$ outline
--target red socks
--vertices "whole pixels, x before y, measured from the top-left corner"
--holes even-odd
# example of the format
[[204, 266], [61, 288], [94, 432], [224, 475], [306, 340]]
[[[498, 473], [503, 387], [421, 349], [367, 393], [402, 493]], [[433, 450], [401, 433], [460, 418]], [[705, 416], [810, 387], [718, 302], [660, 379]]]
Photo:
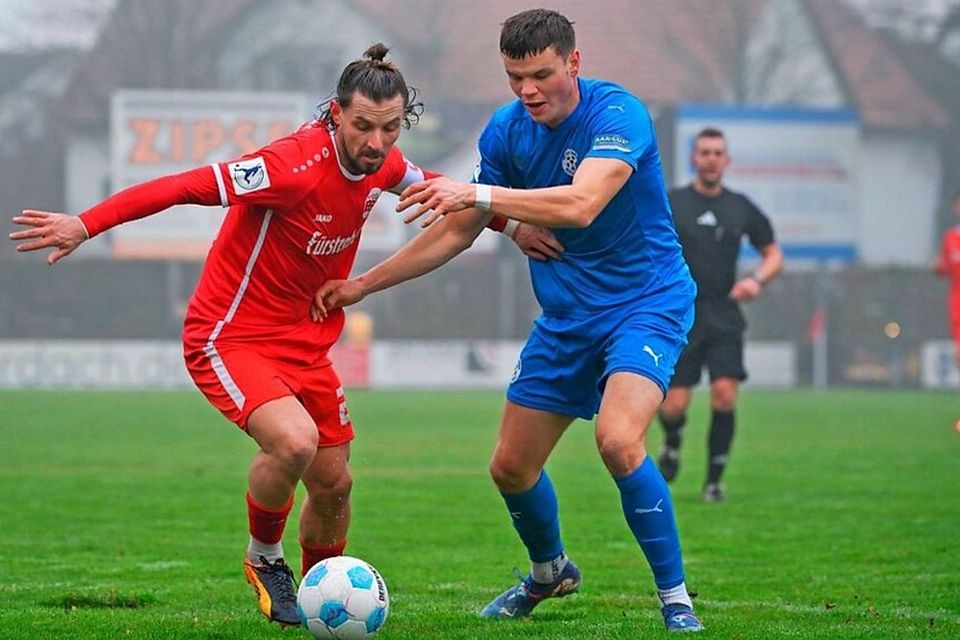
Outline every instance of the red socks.
[[347, 543], [346, 539], [343, 540], [330, 546], [312, 546], [305, 543], [301, 537], [300, 542], [302, 553], [301, 570], [301, 576], [305, 576], [309, 569], [321, 561], [328, 558], [342, 555]]
[[[282, 538], [287, 518], [292, 508], [294, 500], [292, 495], [289, 500], [281, 509], [277, 510], [268, 509], [256, 503], [248, 492], [246, 496], [248, 508], [249, 529], [252, 537], [263, 544], [278, 544]], [[305, 575], [310, 568], [324, 559], [342, 555], [347, 543], [346, 539], [329, 546], [313, 546], [304, 542], [301, 537], [300, 543], [302, 552], [301, 575]]]
[[248, 508], [249, 531], [252, 537], [265, 544], [274, 544], [279, 543], [282, 537], [287, 517], [292, 508], [294, 499], [292, 495], [286, 504], [278, 510], [267, 509], [257, 504], [248, 492], [246, 496]]

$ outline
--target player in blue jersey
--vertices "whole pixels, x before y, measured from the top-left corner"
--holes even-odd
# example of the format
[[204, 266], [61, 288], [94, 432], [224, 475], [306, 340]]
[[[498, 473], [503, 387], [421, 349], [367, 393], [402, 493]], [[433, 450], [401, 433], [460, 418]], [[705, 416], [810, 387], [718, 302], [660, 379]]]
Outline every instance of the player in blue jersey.
[[606, 81], [579, 79], [580, 57], [571, 23], [558, 12], [538, 9], [514, 15], [502, 25], [500, 48], [510, 85], [518, 99], [497, 110], [479, 139], [479, 165], [471, 185], [440, 178], [415, 184], [402, 193], [398, 211], [414, 208], [405, 220], [421, 219], [428, 228], [391, 257], [354, 280], [329, 283], [319, 290], [314, 303], [318, 315], [434, 269], [468, 247], [493, 214], [552, 229], [565, 250], [559, 259], [529, 262], [534, 291], [542, 310], [521, 353], [509, 388], [490, 471], [531, 561], [531, 572], [485, 607], [480, 615], [493, 618], [524, 617], [543, 600], [577, 591], [582, 574], [565, 553], [560, 534], [557, 497], [543, 465], [574, 418], [596, 419], [596, 446], [620, 493], [624, 517], [653, 571], [667, 630], [700, 631], [686, 587], [679, 540], [669, 489], [645, 448], [645, 434], [663, 399], [692, 322], [696, 288], [685, 263], [671, 217], [651, 118], [643, 104], [624, 89]]

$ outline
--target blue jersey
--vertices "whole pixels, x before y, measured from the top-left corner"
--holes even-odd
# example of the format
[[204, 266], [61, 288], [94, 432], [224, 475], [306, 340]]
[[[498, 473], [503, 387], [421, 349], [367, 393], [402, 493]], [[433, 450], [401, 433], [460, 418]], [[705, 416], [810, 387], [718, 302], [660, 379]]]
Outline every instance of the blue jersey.
[[533, 120], [518, 99], [496, 110], [479, 139], [480, 160], [474, 182], [513, 188], [533, 189], [571, 184], [577, 168], [584, 158], [616, 158], [634, 168], [630, 179], [587, 228], [558, 228], [552, 230], [566, 249], [561, 260], [528, 261], [535, 294], [546, 316], [584, 317], [601, 310], [641, 302], [647, 296], [690, 279], [672, 219], [651, 117], [643, 103], [619, 85], [599, 80], [579, 79], [580, 102], [572, 114], [553, 130]]

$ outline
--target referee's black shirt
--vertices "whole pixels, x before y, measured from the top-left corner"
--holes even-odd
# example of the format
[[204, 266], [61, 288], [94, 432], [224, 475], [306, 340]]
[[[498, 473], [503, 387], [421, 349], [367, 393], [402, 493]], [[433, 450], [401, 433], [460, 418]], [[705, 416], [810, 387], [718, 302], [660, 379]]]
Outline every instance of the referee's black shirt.
[[698, 288], [698, 302], [727, 300], [736, 279], [736, 271], [742, 236], [746, 236], [751, 244], [759, 251], [774, 242], [774, 233], [769, 220], [750, 199], [741, 194], [724, 189], [717, 197], [706, 197], [695, 191], [692, 186], [670, 190], [669, 197], [675, 223], [684, 255]]

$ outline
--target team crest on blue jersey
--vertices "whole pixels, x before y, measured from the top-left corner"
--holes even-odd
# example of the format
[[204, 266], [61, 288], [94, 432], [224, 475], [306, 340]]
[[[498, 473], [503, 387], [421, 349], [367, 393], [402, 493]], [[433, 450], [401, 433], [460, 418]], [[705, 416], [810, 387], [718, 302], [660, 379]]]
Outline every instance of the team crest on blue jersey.
[[251, 159], [233, 163], [230, 165], [230, 169], [235, 191], [238, 195], [265, 189], [270, 187], [270, 181], [265, 161], [262, 157], [256, 157]]
[[577, 153], [572, 149], [569, 148], [564, 151], [562, 159], [562, 167], [565, 173], [572, 177], [574, 176], [577, 168], [579, 159]]

